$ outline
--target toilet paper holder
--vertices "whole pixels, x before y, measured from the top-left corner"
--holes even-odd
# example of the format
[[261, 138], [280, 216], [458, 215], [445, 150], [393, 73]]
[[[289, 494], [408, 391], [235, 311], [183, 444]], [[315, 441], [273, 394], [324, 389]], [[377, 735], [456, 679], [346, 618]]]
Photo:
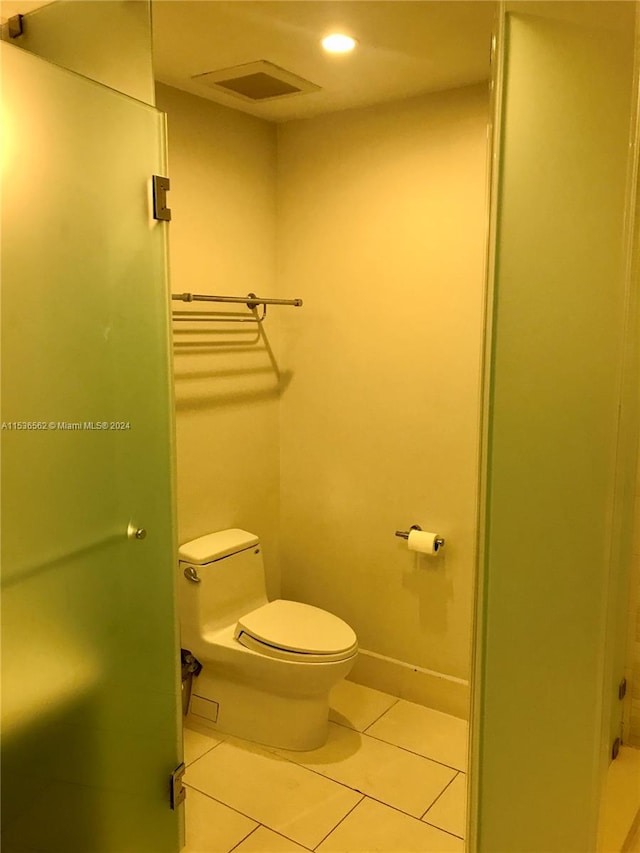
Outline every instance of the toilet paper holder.
[[[419, 525], [412, 525], [409, 530], [405, 531], [395, 531], [395, 536], [407, 540], [411, 530], [423, 530]], [[436, 550], [444, 546], [445, 542], [444, 538], [437, 536], [435, 539]]]

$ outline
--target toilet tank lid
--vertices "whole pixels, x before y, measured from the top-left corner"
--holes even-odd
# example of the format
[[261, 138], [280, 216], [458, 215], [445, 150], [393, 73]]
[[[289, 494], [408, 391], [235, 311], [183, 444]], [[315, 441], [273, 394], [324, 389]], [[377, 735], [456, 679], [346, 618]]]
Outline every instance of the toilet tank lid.
[[194, 564], [202, 565], [256, 546], [259, 542], [258, 536], [242, 529], [227, 529], [197, 538], [180, 546], [178, 553], [180, 560]]

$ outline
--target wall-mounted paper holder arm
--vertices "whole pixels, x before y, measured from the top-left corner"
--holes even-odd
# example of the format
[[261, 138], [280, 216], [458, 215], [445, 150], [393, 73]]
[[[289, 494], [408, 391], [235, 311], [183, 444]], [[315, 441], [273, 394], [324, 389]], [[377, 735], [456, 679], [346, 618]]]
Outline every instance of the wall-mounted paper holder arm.
[[[395, 531], [395, 536], [403, 539], [408, 540], [409, 536], [411, 530], [417, 530], [419, 531], [423, 529], [418, 525], [412, 525], [409, 530], [405, 531]], [[437, 547], [437, 549], [444, 547], [445, 543], [445, 539], [439, 536], [435, 537], [435, 544]]]

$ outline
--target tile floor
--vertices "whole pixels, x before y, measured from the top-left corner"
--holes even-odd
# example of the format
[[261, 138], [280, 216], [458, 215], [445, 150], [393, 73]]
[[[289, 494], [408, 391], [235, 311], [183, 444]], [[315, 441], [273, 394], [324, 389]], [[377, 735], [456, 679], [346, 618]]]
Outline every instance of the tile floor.
[[186, 800], [186, 853], [282, 853], [312, 851], [323, 853], [463, 853], [466, 800], [466, 758], [467, 722], [345, 680], [332, 691], [329, 739], [324, 747], [308, 752], [295, 752], [259, 746], [236, 738], [209, 734], [204, 731], [185, 730]]
[[[600, 831], [600, 850], [604, 853], [617, 853], [622, 850], [626, 853], [640, 853], [640, 825], [637, 817], [640, 813], [640, 750], [630, 747], [622, 746], [616, 760], [610, 763], [606, 773]], [[637, 828], [638, 833], [633, 837]]]

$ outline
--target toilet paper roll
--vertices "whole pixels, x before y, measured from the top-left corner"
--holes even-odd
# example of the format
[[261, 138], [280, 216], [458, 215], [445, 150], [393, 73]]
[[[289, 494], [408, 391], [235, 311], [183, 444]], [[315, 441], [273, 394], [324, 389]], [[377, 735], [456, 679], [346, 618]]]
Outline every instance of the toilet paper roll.
[[408, 549], [423, 554], [433, 555], [437, 554], [440, 545], [436, 541], [438, 535], [432, 532], [412, 529], [409, 533], [408, 542]]

